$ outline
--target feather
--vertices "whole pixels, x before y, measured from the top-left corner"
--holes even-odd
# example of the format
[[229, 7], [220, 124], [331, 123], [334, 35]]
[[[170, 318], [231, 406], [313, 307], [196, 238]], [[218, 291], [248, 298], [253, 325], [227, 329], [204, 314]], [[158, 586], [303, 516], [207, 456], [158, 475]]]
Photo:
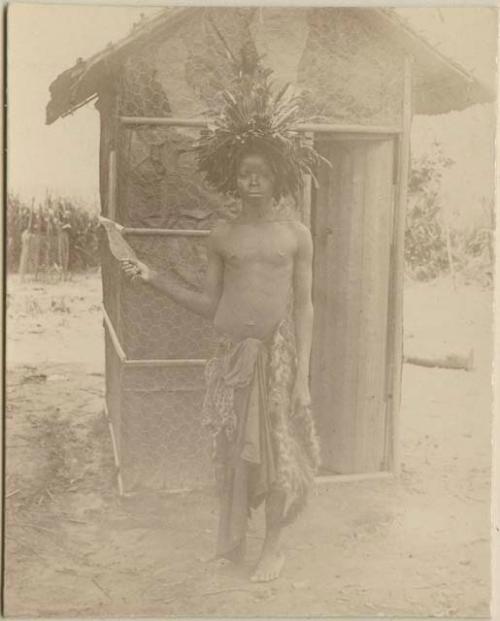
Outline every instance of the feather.
[[213, 21], [211, 21], [211, 23], [218, 37], [222, 43], [229, 59], [234, 63], [235, 67], [239, 66], [238, 65], [238, 62], [236, 58], [232, 52], [230, 48], [222, 34]]
[[225, 39], [214, 24], [214, 29], [226, 52], [230, 54], [234, 73], [230, 87], [221, 92], [222, 108], [219, 115], [210, 122], [210, 126], [201, 132], [198, 142], [193, 149], [197, 154], [199, 171], [203, 173], [207, 182], [223, 194], [237, 195], [237, 166], [241, 156], [250, 149], [260, 151], [266, 156], [276, 178], [278, 198], [286, 194], [295, 195], [303, 186], [303, 176], [308, 173], [317, 184], [314, 170], [324, 163], [331, 164], [310, 146], [303, 144], [301, 133], [293, 129], [301, 116], [302, 95], [296, 93], [289, 82], [277, 90], [271, 78], [272, 70], [264, 68], [254, 48], [248, 43], [240, 50], [240, 62], [231, 51]]

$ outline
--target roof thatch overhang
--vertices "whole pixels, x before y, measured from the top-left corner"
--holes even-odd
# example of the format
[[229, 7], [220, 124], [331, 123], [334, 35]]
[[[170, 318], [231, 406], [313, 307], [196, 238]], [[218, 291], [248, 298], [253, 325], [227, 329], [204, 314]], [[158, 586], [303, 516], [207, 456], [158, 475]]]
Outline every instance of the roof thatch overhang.
[[[493, 101], [495, 97], [494, 89], [486, 86], [459, 65], [442, 54], [406, 24], [391, 9], [375, 8], [350, 8], [363, 20], [367, 21], [394, 45], [395, 53], [412, 56], [414, 63], [414, 83], [415, 89], [414, 110], [416, 114], [431, 115], [463, 110], [471, 105]], [[51, 124], [59, 118], [70, 114], [95, 97], [110, 84], [110, 78], [126, 57], [142, 47], [166, 36], [181, 25], [183, 21], [192, 18], [205, 9], [201, 7], [173, 7], [162, 10], [157, 14], [136, 24], [128, 35], [117, 43], [108, 45], [105, 49], [85, 60], [79, 59], [74, 66], [61, 73], [49, 87], [51, 98], [46, 109], [46, 123]]]

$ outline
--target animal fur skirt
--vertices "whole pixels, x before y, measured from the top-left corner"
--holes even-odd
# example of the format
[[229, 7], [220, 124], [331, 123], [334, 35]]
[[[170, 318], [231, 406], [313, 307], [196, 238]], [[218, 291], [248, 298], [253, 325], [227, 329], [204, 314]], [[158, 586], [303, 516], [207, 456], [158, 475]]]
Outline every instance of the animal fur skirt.
[[290, 524], [305, 506], [319, 462], [319, 445], [310, 408], [293, 412], [291, 399], [296, 369], [296, 347], [292, 320], [288, 319], [281, 322], [267, 342], [250, 337], [237, 342], [222, 336], [217, 355], [206, 364], [207, 388], [203, 406], [203, 421], [213, 434], [215, 476], [221, 504], [217, 549], [217, 556], [229, 558], [245, 541], [248, 517], [274, 489], [285, 493], [286, 503], [281, 525]]

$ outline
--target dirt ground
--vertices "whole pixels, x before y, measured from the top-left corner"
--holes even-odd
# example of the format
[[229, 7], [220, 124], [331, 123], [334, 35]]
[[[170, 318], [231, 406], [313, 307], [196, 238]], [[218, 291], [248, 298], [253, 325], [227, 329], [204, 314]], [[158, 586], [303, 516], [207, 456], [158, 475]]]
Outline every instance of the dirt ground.
[[289, 557], [281, 579], [268, 585], [251, 584], [247, 579], [262, 539], [262, 514], [252, 522], [248, 562], [241, 569], [205, 562], [212, 555], [216, 522], [216, 502], [211, 490], [158, 497], [119, 500], [115, 484], [111, 444], [103, 412], [103, 334], [98, 275], [90, 275], [59, 284], [23, 283], [11, 277], [8, 289], [8, 340], [7, 477], [5, 613], [10, 616], [320, 616], [488, 616], [490, 595], [490, 513], [492, 292], [466, 285], [455, 292], [447, 280], [426, 284], [407, 284], [405, 295], [405, 346], [407, 353], [424, 356], [475, 351], [473, 372], [404, 366], [401, 420], [401, 474], [399, 478], [320, 484], [304, 517], [285, 534]]

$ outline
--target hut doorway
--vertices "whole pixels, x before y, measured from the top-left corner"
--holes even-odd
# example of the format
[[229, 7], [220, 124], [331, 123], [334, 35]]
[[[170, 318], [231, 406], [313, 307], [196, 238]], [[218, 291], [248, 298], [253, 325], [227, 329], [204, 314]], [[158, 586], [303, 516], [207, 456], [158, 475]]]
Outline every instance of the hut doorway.
[[319, 188], [312, 193], [311, 227], [314, 243], [314, 285], [315, 323], [311, 367], [311, 388], [322, 453], [322, 474], [372, 473], [389, 469], [392, 451], [390, 409], [387, 398], [391, 377], [388, 346], [389, 331], [393, 324], [388, 320], [390, 312], [391, 248], [393, 241], [393, 225], [395, 174], [395, 139], [371, 136], [349, 139], [331, 135], [326, 139], [316, 138], [317, 148], [332, 164], [332, 168], [322, 167]]

